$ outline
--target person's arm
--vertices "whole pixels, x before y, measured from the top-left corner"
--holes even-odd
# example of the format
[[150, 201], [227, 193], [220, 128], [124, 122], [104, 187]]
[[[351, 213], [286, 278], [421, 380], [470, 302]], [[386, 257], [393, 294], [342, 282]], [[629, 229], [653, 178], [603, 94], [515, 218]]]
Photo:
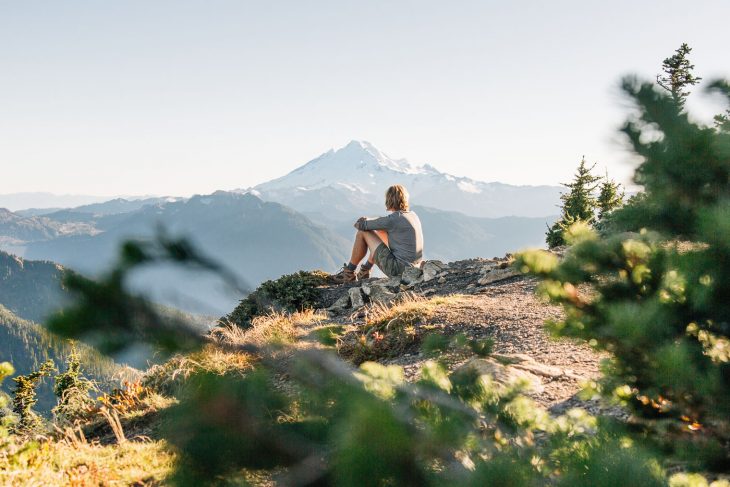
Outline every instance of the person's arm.
[[369, 219], [362, 217], [355, 223], [355, 227], [359, 230], [367, 231], [370, 230], [389, 230], [392, 220], [389, 216], [379, 217], [380, 218]]

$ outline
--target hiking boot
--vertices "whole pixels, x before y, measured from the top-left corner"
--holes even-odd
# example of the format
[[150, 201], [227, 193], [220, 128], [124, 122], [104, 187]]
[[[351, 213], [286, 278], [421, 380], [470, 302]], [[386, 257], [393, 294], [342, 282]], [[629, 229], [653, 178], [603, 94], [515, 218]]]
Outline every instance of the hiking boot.
[[363, 269], [362, 266], [358, 272], [357, 272], [356, 276], [357, 280], [360, 280], [369, 279], [371, 274], [372, 267], [367, 269]]
[[348, 269], [347, 265], [346, 263], [338, 273], [331, 276], [331, 279], [334, 283], [339, 284], [357, 281], [357, 277], [355, 271]]

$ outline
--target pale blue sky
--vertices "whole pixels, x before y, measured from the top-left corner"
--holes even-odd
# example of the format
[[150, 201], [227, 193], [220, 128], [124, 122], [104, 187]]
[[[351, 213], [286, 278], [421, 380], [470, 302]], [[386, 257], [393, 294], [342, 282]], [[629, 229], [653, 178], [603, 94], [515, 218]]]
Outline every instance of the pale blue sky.
[[[621, 76], [630, 72], [653, 78], [665, 58], [684, 41], [690, 43], [698, 75], [730, 77], [728, 26], [730, 0], [663, 1], [360, 1], [86, 0], [0, 0], [0, 168], [0, 193], [27, 191], [98, 194], [188, 194], [250, 186], [283, 174], [328, 149], [356, 139], [368, 140], [390, 155], [476, 179], [523, 184], [554, 184], [569, 179], [582, 154], [623, 180], [632, 172], [615, 131], [627, 111], [616, 87]], [[697, 90], [690, 106], [707, 118], [711, 105]]]

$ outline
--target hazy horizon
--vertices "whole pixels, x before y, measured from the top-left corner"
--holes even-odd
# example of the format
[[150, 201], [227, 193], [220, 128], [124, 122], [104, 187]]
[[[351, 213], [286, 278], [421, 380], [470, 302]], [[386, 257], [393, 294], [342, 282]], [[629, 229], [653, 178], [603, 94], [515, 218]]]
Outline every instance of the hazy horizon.
[[93, 3], [76, 1], [0, 2], [0, 161], [10, 177], [0, 179], [0, 194], [31, 192], [101, 196], [136, 195], [186, 196], [252, 186], [285, 174], [322, 153], [354, 139], [369, 141], [395, 159], [405, 158], [415, 165], [431, 164], [440, 171], [479, 180], [524, 185], [555, 185], [569, 180], [582, 155], [625, 184], [633, 171], [617, 130], [628, 112], [617, 86], [622, 75], [635, 74], [652, 81], [663, 61], [684, 41], [694, 48], [690, 58], [704, 82], [695, 88], [687, 106], [704, 121], [721, 108], [702, 94], [702, 85], [717, 77], [730, 77], [721, 37], [730, 11], [728, 2], [709, 0], [695, 2], [690, 10], [679, 1], [615, 2], [597, 5], [573, 0], [548, 5], [537, 1], [505, 4], [471, 1], [449, 4], [438, 2], [276, 2], [257, 4], [229, 0]]

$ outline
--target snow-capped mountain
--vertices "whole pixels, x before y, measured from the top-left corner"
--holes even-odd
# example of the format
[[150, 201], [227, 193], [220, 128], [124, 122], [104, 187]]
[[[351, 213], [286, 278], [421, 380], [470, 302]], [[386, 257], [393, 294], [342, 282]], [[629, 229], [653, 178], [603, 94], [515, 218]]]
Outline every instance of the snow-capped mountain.
[[536, 217], [554, 214], [559, 201], [560, 188], [556, 186], [515, 186], [496, 182], [488, 183], [442, 173], [430, 165], [414, 166], [404, 159], [392, 159], [368, 142], [354, 141], [337, 150], [331, 150], [284, 176], [246, 190], [266, 200], [276, 201], [306, 213], [317, 213], [333, 219], [350, 218], [356, 213], [366, 214], [383, 212], [383, 195], [388, 186], [398, 183], [404, 185], [410, 193], [413, 204], [464, 213], [468, 215], [483, 217], [524, 216]]

